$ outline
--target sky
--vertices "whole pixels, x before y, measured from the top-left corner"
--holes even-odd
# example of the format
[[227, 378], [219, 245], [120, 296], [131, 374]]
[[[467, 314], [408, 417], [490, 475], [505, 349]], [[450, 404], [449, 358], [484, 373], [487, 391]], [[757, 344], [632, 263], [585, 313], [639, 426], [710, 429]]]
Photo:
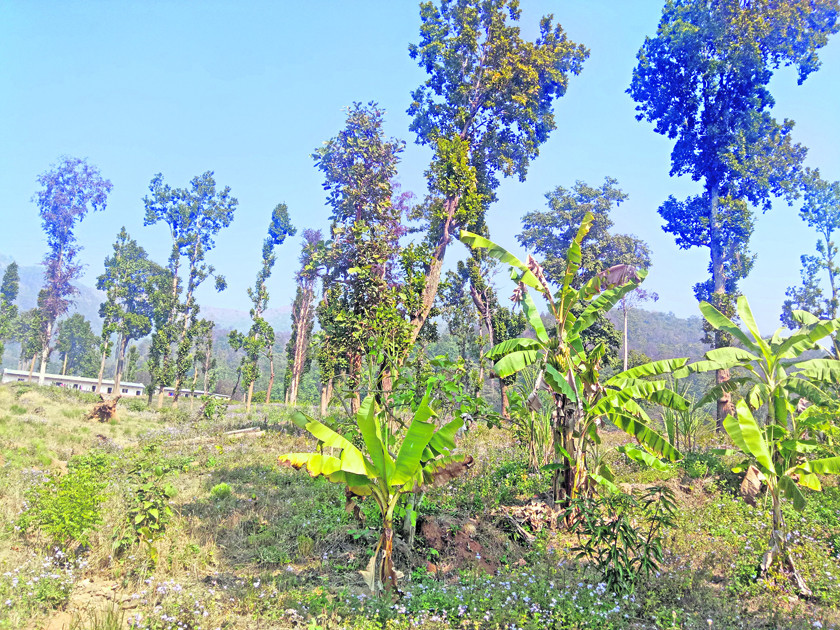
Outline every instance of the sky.
[[[228, 279], [228, 290], [217, 295], [208, 285], [198, 294], [202, 305], [248, 310], [246, 287], [254, 282], [272, 208], [285, 201], [295, 227], [328, 230], [329, 208], [311, 153], [343, 128], [346, 107], [355, 102], [377, 102], [386, 112], [386, 132], [407, 142], [399, 177], [402, 188], [422, 197], [431, 153], [408, 133], [410, 94], [426, 77], [407, 54], [408, 44], [417, 41], [420, 21], [417, 3], [405, 0], [215, 1], [188, 1], [3, 0], [0, 6], [0, 252], [24, 265], [38, 264], [47, 249], [33, 196], [38, 189], [36, 178], [64, 155], [88, 158], [114, 186], [105, 211], [88, 215], [76, 231], [86, 268], [82, 282], [92, 287], [122, 225], [161, 263], [168, 257], [169, 237], [165, 225], [143, 227], [144, 199], [152, 176], [160, 172], [172, 187], [185, 187], [193, 176], [212, 170], [219, 186], [229, 186], [239, 203], [232, 226], [220, 232], [207, 259]], [[661, 296], [654, 308], [684, 317], [700, 314], [691, 287], [707, 277], [708, 249], [678, 250], [655, 210], [670, 194], [680, 198], [701, 191], [697, 182], [669, 177], [671, 141], [654, 133], [651, 124], [636, 121], [633, 101], [626, 93], [638, 49], [656, 31], [663, 0], [522, 0], [522, 34], [533, 38], [540, 17], [551, 12], [573, 40], [590, 48], [590, 57], [555, 107], [557, 127], [531, 166], [526, 181], [505, 180], [487, 217], [492, 239], [522, 255], [515, 241], [525, 212], [546, 209], [545, 194], [558, 186], [571, 187], [578, 179], [594, 185], [613, 176], [630, 198], [612, 213], [618, 231], [634, 234], [650, 243], [654, 262], [644, 286]], [[819, 168], [826, 179], [840, 180], [840, 44], [835, 36], [820, 53], [823, 66], [800, 87], [792, 70], [779, 70], [771, 83], [776, 117], [796, 120], [795, 139], [809, 148], [807, 165]], [[742, 286], [764, 331], [775, 330], [786, 287], [799, 283], [799, 256], [813, 251], [816, 237], [798, 217], [798, 206], [779, 202], [758, 220], [751, 247], [758, 255], [756, 266]], [[277, 263], [269, 285], [273, 308], [291, 304], [301, 236], [277, 248]], [[467, 254], [457, 242], [447, 251], [447, 266]]]

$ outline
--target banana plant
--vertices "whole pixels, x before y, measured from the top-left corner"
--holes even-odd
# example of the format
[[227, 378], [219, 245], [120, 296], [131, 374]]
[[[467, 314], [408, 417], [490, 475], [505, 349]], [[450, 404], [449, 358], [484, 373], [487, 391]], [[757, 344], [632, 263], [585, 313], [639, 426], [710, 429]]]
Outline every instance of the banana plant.
[[798, 360], [805, 351], [820, 349], [818, 342], [840, 329], [840, 318], [822, 320], [804, 311], [794, 311], [793, 316], [801, 327], [788, 337], [782, 337], [783, 331], [779, 328], [768, 341], [761, 336], [746, 297], [740, 295], [737, 300], [737, 314], [748, 330], [743, 330], [711, 304], [702, 301], [699, 308], [707, 322], [716, 329], [726, 332], [739, 341], [742, 347], [729, 347], [710, 350], [705, 355], [706, 360], [696, 362], [678, 371], [677, 376], [684, 376], [690, 373], [722, 369], [742, 368], [743, 376], [733, 378], [712, 388], [696, 405], [701, 406], [741, 387], [748, 388], [746, 399], [753, 413], [766, 404], [767, 423], [785, 426], [796, 411], [794, 399], [803, 399], [814, 405], [830, 405], [835, 399], [820, 386], [840, 383], [840, 360], [822, 358]]
[[802, 511], [806, 504], [806, 498], [799, 486], [815, 491], [821, 491], [821, 485], [818, 475], [840, 474], [840, 456], [808, 460], [806, 455], [819, 447], [816, 441], [808, 438], [808, 434], [821, 429], [820, 424], [827, 422], [817, 416], [818, 407], [812, 406], [792, 418], [789, 429], [777, 424], [770, 424], [760, 427], [745, 400], [739, 400], [736, 406], [736, 415], [727, 417], [723, 422], [724, 428], [741, 453], [748, 457], [749, 467], [745, 463], [740, 469], [747, 468], [745, 483], [758, 487], [763, 481], [772, 500], [772, 530], [768, 546], [761, 562], [761, 571], [766, 572], [775, 562], [781, 562], [789, 567], [800, 591], [807, 596], [811, 593], [795, 566], [786, 544], [787, 531], [781, 507], [782, 496], [789, 499], [796, 510]]
[[[688, 409], [688, 400], [668, 389], [665, 379], [649, 380], [683, 367], [688, 359], [657, 361], [625, 371], [602, 382], [599, 372], [605, 349], [602, 343], [587, 351], [581, 336], [602, 314], [614, 306], [624, 295], [638, 286], [647, 273], [627, 265], [617, 265], [594, 277], [579, 288], [575, 288], [581, 261], [581, 243], [593, 224], [592, 214], [588, 212], [567, 252], [565, 272], [558, 290], [552, 291], [540, 265], [529, 255], [526, 264], [502, 247], [479, 235], [462, 230], [460, 239], [470, 247], [485, 249], [489, 255], [511, 266], [511, 278], [517, 285], [512, 299], [521, 304], [535, 337], [508, 340], [495, 346], [487, 355], [493, 361], [496, 374], [503, 379], [534, 365], [538, 375], [533, 390], [526, 400], [537, 410], [541, 407], [538, 394], [541, 389], [549, 391], [553, 402], [552, 419], [555, 462], [550, 466], [555, 470], [552, 486], [555, 501], [563, 500], [567, 505], [582, 491], [591, 487], [590, 480], [600, 483], [609, 482], [608, 468], [588, 472], [586, 465], [587, 447], [599, 441], [598, 426], [605, 418], [633, 436], [644, 449], [652, 454], [675, 461], [682, 455], [651, 427], [652, 422], [638, 401], [643, 399], [680, 409]], [[547, 331], [528, 289], [533, 289], [545, 298], [555, 322], [554, 335]]]
[[391, 593], [396, 592], [398, 575], [392, 560], [394, 512], [404, 494], [418, 492], [430, 487], [443, 484], [466, 471], [473, 464], [472, 456], [454, 453], [456, 432], [464, 425], [460, 418], [439, 427], [432, 421], [437, 415], [430, 406], [427, 392], [402, 436], [393, 433], [383, 414], [377, 410], [373, 395], [366, 398], [355, 417], [357, 427], [364, 447], [354, 446], [353, 436], [343, 436], [324, 424], [299, 412], [292, 419], [319, 440], [319, 451], [314, 453], [289, 453], [279, 457], [279, 463], [299, 469], [305, 468], [312, 477], [324, 476], [329, 482], [344, 484], [351, 495], [373, 498], [381, 513], [383, 526], [375, 552], [366, 570], [361, 572], [369, 587], [375, 593], [384, 588]]

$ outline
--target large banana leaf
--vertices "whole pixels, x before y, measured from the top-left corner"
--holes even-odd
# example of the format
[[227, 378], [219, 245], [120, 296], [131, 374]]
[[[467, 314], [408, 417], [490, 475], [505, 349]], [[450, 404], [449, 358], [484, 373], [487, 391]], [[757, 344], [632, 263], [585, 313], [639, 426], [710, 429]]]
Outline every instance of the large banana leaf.
[[432, 451], [434, 455], [442, 455], [455, 449], [456, 445], [454, 439], [457, 432], [462, 427], [464, 423], [462, 419], [456, 418], [440, 428], [435, 432], [429, 442], [429, 447]]
[[662, 471], [670, 470], [670, 466], [649, 453], [630, 444], [617, 447], [617, 451], [623, 453], [630, 459], [651, 468]]
[[510, 376], [536, 362], [539, 357], [539, 352], [532, 350], [527, 350], [523, 351], [518, 351], [508, 354], [494, 364], [494, 369], [497, 375], [502, 378]]
[[710, 325], [716, 329], [726, 332], [737, 339], [741, 341], [748, 350], [755, 354], [761, 354], [761, 349], [733, 322], [710, 303], [703, 301], [699, 306], [701, 312]]
[[411, 423], [400, 447], [395, 463], [395, 470], [390, 485], [400, 485], [408, 483], [418, 471], [423, 454], [435, 431], [435, 425], [425, 420], [433, 414], [427, 403], [428, 395], [422, 402]]
[[566, 396], [573, 402], [577, 402], [577, 395], [565, 377], [555, 368], [551, 364], [546, 364], [544, 378], [546, 382], [553, 391], [558, 394], [562, 394]]
[[[577, 276], [582, 259], [581, 246], [583, 240], [589, 232], [594, 221], [594, 217], [591, 212], [587, 212], [583, 219], [576, 235], [571, 243], [567, 252], [565, 273], [563, 278], [561, 291], [564, 296], [573, 283]], [[563, 311], [567, 309], [570, 305], [564, 305]]]
[[682, 454], [668, 442], [665, 438], [642, 422], [637, 418], [619, 411], [611, 413], [608, 417], [614, 424], [627, 433], [633, 436], [649, 450], [673, 462], [682, 458]]
[[508, 354], [515, 351], [536, 350], [543, 348], [543, 344], [539, 340], [528, 338], [514, 338], [502, 342], [496, 345], [487, 352], [485, 356], [491, 360], [495, 361]]
[[381, 432], [375, 417], [375, 405], [373, 396], [368, 396], [362, 403], [356, 415], [356, 421], [362, 435], [372, 466], [378, 472], [377, 476], [386, 480], [393, 474], [394, 463], [386, 448], [383, 446]]
[[591, 326], [601, 314], [611, 310], [616, 303], [629, 292], [636, 288], [639, 284], [647, 275], [647, 270], [640, 270], [637, 272], [640, 279], [639, 282], [633, 281], [620, 286], [605, 290], [589, 303], [571, 327], [571, 333], [579, 334]]
[[707, 351], [704, 356], [709, 360], [731, 367], [743, 362], [758, 361], [760, 358], [747, 351], [740, 348], [730, 347], [724, 347]]
[[832, 383], [840, 383], [840, 361], [832, 359], [811, 359], [794, 364], [800, 371], [796, 374], [809, 379]]
[[615, 375], [605, 383], [612, 386], [614, 380], [619, 379], [634, 379], [665, 374], [676, 370], [683, 367], [687, 362], [688, 358], [678, 358], [655, 361], [631, 368]]
[[755, 457], [756, 461], [768, 471], [775, 470], [769, 450], [759, 427], [745, 401], [741, 400], [736, 405], [736, 419], [738, 439], [730, 430], [730, 426], [734, 431], [734, 425], [724, 420], [724, 427], [738, 446], [748, 453]]
[[549, 337], [542, 320], [539, 312], [530, 294], [526, 292], [523, 297], [522, 305], [524, 313], [536, 335], [537, 339], [546, 345], [549, 341]]
[[806, 507], [806, 501], [801, 491], [793, 480], [789, 476], [783, 475], [778, 478], [779, 487], [785, 497], [792, 501], [794, 509], [801, 512]]
[[840, 457], [830, 457], [808, 461], [803, 464], [803, 467], [816, 474], [840, 474]]
[[762, 338], [756, 322], [752, 313], [751, 309], [745, 296], [738, 296], [736, 303], [738, 315], [753, 336], [756, 344], [760, 349], [764, 356], [768, 357], [771, 351], [769, 345]]
[[709, 389], [704, 396], [695, 403], [695, 407], [701, 407], [709, 403], [720, 399], [725, 394], [737, 391], [740, 386], [746, 383], [750, 383], [753, 381], [748, 377], [736, 377], [718, 384]]
[[795, 393], [816, 405], [829, 405], [833, 403], [835, 399], [821, 390], [821, 389], [812, 383], [803, 379], [791, 377], [785, 380], [783, 383], [784, 388]]
[[521, 271], [520, 281], [542, 293], [544, 289], [539, 281], [524, 263], [506, 249], [484, 237], [462, 229], [460, 235], [460, 240], [470, 247], [475, 248], [486, 249], [488, 254], [492, 257], [504, 263], [515, 267]]

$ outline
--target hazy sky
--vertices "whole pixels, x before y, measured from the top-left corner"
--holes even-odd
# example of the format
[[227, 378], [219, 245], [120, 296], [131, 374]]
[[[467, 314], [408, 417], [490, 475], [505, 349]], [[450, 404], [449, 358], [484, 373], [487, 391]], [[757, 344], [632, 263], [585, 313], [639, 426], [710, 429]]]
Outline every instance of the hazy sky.
[[[213, 169], [218, 185], [229, 185], [240, 203], [233, 225], [221, 233], [208, 259], [229, 279], [229, 289], [220, 295], [206, 289], [199, 297], [207, 305], [248, 309], [245, 287], [253, 283], [270, 214], [277, 202], [286, 201], [295, 226], [327, 229], [329, 212], [311, 152], [343, 127], [345, 107], [354, 101], [377, 101], [387, 112], [387, 132], [409, 142], [400, 170], [402, 187], [423, 196], [430, 150], [414, 145], [405, 112], [412, 91], [426, 76], [408, 56], [407, 45], [418, 39], [419, 17], [416, 3], [402, 0], [215, 2], [4, 0], [0, 5], [0, 251], [25, 265], [36, 264], [46, 251], [33, 197], [38, 187], [35, 179], [63, 154], [89, 158], [114, 185], [106, 212], [89, 215], [77, 230], [87, 268], [85, 283], [93, 285], [121, 225], [162, 263], [168, 254], [168, 232], [164, 225], [143, 228], [143, 199], [152, 176], [161, 171], [169, 184], [182, 188], [195, 175]], [[545, 208], [544, 194], [559, 185], [570, 187], [578, 179], [597, 185], [609, 174], [630, 197], [614, 214], [618, 230], [634, 233], [651, 244], [655, 261], [645, 286], [662, 296], [656, 308], [685, 316], [699, 313], [690, 287], [707, 276], [708, 250], [681, 251], [662, 229], [656, 207], [671, 194], [681, 197], [700, 191], [696, 183], [668, 177], [671, 143], [634, 118], [634, 104], [626, 92], [643, 37], [655, 34], [662, 0], [523, 0], [523, 31], [533, 36], [540, 15], [552, 12], [574, 41], [587, 45], [592, 54], [555, 109], [558, 127], [533, 163], [526, 182], [505, 181], [488, 216], [492, 238], [518, 252], [514, 239], [524, 212]], [[796, 120], [795, 139], [810, 148], [808, 163], [830, 179], [840, 179], [840, 42], [832, 41], [821, 53], [823, 68], [799, 87], [788, 69], [774, 77], [775, 117]], [[816, 238], [798, 217], [798, 209], [781, 202], [758, 220], [752, 244], [759, 259], [743, 287], [765, 330], [775, 329], [786, 286], [799, 283], [799, 255], [813, 250]], [[294, 295], [293, 275], [301, 243], [298, 236], [278, 249], [278, 262], [270, 284], [271, 306], [289, 305]], [[467, 253], [457, 242], [448, 252], [448, 264]]]

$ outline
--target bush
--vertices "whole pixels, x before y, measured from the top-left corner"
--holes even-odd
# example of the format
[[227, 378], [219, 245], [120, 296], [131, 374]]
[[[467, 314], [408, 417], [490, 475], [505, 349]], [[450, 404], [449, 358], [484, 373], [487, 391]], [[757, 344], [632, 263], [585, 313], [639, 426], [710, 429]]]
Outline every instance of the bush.
[[77, 466], [64, 475], [49, 476], [41, 483], [31, 488], [26, 494], [26, 508], [18, 520], [18, 526], [25, 532], [38, 528], [60, 546], [65, 549], [73, 543], [88, 545], [88, 535], [102, 520], [100, 506], [104, 499], [103, 492], [105, 484], [100, 473], [88, 466]]
[[139, 398], [132, 398], [127, 401], [125, 405], [129, 411], [136, 412], [140, 412], [147, 411], [148, 407], [147, 403], [143, 400]]
[[168, 501], [177, 494], [173, 486], [163, 483], [163, 470], [159, 465], [153, 472], [140, 465], [130, 472], [131, 483], [128, 498], [129, 505], [124, 523], [114, 531], [114, 551], [121, 552], [138, 542], [144, 543], [153, 563], [157, 562], [158, 553], [154, 543], [164, 532], [173, 514]]
[[217, 500], [224, 500], [232, 495], [232, 489], [230, 485], [224, 482], [216, 485], [211, 489], [210, 493], [212, 497]]

